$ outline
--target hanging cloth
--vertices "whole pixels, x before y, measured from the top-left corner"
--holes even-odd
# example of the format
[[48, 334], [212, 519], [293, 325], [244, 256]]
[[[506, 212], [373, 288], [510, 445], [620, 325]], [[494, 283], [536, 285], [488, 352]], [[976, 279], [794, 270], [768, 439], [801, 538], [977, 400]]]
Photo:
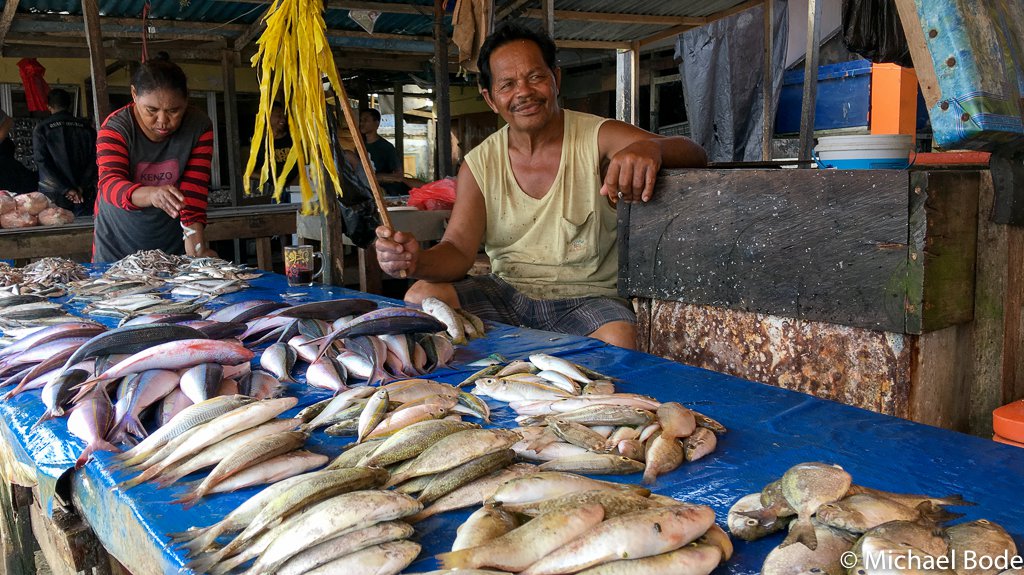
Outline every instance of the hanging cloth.
[[17, 63], [25, 92], [29, 112], [44, 112], [48, 110], [47, 101], [50, 88], [43, 76], [46, 70], [35, 58], [24, 58]]
[[490, 34], [493, 6], [492, 0], [457, 0], [452, 20], [453, 28], [452, 40], [459, 51], [459, 65], [469, 72], [478, 73], [477, 62], [480, 50], [485, 39]]

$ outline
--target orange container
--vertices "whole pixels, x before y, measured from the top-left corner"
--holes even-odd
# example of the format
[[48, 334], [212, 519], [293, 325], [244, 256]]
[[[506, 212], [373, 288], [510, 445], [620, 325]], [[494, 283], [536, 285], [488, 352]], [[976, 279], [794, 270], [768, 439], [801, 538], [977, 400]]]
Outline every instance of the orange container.
[[1024, 443], [1024, 400], [1021, 400], [1005, 405], [993, 411], [993, 429], [996, 435], [1019, 444]]
[[1024, 448], [1024, 443], [1014, 441], [1005, 438], [998, 435], [994, 435], [993, 438], [994, 441], [1013, 446], [1020, 447]]

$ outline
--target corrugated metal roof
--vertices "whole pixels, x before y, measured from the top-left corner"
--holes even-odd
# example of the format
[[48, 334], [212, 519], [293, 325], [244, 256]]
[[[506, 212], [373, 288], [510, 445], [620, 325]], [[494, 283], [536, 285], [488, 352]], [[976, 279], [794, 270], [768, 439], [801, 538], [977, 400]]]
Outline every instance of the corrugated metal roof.
[[[614, 14], [613, 22], [606, 19], [583, 20], [584, 16], [559, 18], [556, 14], [555, 35], [558, 40], [581, 42], [627, 42], [646, 39], [674, 28], [672, 23], [629, 23], [624, 15], [679, 17], [707, 17], [743, 4], [743, 0], [688, 0], [666, 1], [635, 0], [554, 0], [556, 11]], [[368, 34], [351, 18], [343, 0], [333, 0], [325, 15], [331, 45], [341, 49], [348, 48], [424, 54], [432, 51], [433, 21], [433, 0], [380, 0], [359, 4], [374, 6], [397, 5], [395, 13], [384, 10], [376, 22], [372, 34]], [[269, 1], [251, 0], [151, 0], [149, 14], [155, 33], [164, 38], [220, 43], [237, 38], [251, 25], [256, 22], [270, 5]], [[7, 39], [7, 44], [20, 43], [26, 51], [30, 38], [42, 45], [62, 46], [71, 50], [77, 42], [84, 46], [81, 3], [77, 0], [21, 0]], [[141, 17], [146, 0], [98, 0], [104, 35], [128, 41], [141, 33]], [[510, 17], [523, 18], [527, 9], [534, 25], [541, 0], [528, 0]], [[496, 0], [496, 12], [500, 13], [516, 0]], [[445, 21], [447, 32], [451, 34], [450, 16]]]

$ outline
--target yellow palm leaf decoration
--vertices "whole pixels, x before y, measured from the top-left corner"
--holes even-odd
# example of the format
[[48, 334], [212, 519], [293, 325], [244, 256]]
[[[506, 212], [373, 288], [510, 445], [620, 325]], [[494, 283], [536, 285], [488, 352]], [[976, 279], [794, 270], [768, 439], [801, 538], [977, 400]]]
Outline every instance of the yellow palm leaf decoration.
[[[321, 209], [327, 210], [331, 203], [326, 196], [325, 172], [340, 197], [342, 192], [339, 178], [330, 147], [332, 135], [328, 132], [326, 99], [322, 83], [325, 76], [337, 94], [341, 83], [326, 36], [326, 25], [323, 18], [323, 0], [275, 0], [265, 15], [266, 27], [257, 42], [258, 50], [251, 60], [260, 78], [260, 105], [256, 120], [253, 141], [243, 181], [247, 195], [252, 194], [251, 183], [261, 148], [263, 152], [263, 164], [258, 169], [258, 180], [260, 188], [268, 181], [274, 182], [274, 199], [280, 201], [287, 174], [297, 165], [304, 213], [311, 213], [314, 189]], [[281, 172], [277, 171], [273, 135], [269, 119], [275, 98], [282, 98], [289, 121], [289, 132], [293, 143]]]

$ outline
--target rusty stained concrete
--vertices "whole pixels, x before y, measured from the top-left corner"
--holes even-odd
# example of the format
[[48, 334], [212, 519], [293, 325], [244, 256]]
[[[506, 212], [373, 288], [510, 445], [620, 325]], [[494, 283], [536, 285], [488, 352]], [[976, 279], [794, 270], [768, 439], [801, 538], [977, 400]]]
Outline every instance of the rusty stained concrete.
[[911, 368], [916, 341], [913, 336], [671, 301], [638, 299], [638, 342], [642, 350], [679, 362], [828, 399], [903, 418], [913, 418], [910, 410]]

